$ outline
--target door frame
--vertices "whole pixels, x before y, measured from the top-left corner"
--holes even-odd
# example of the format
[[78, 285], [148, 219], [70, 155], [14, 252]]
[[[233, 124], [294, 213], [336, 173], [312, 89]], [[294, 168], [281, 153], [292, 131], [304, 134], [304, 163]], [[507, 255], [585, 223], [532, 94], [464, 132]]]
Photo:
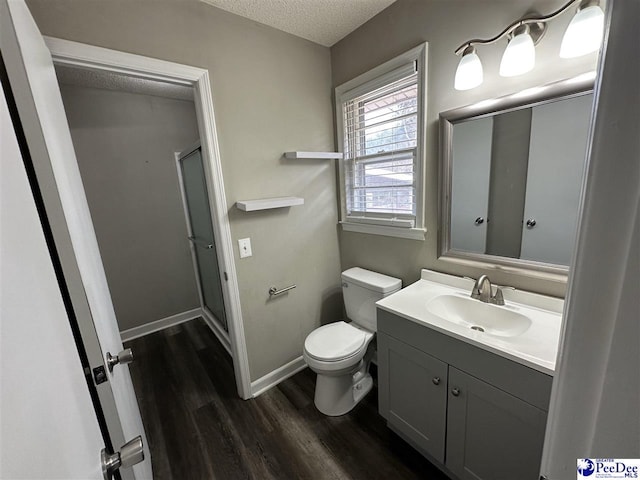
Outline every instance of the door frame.
[[[197, 254], [196, 245], [190, 241], [190, 249], [196, 283], [198, 290], [198, 295], [200, 302], [202, 316], [227, 352], [232, 356], [229, 334], [220, 324], [219, 320], [213, 314], [206, 306], [202, 290], [202, 285], [197, 258]], [[175, 152], [175, 156], [177, 172], [180, 185], [180, 190], [186, 227], [189, 236], [193, 236], [192, 228], [189, 214], [188, 205], [180, 161], [185, 157], [199, 149], [201, 150], [201, 144], [199, 140], [181, 152]], [[210, 197], [208, 185], [207, 186], [207, 196]], [[219, 265], [219, 273], [226, 273], [221, 270]], [[225, 306], [225, 316], [226, 314], [226, 304]], [[220, 279], [222, 283], [222, 275]]]
[[200, 68], [61, 39], [45, 36], [44, 40], [50, 51], [54, 64], [96, 71], [115, 73], [172, 84], [193, 87], [200, 142], [207, 185], [209, 185], [209, 200], [219, 263], [229, 279], [222, 284], [237, 390], [240, 398], [247, 399], [252, 398], [248, 358], [231, 233], [216, 126], [210, 80], [208, 70]]

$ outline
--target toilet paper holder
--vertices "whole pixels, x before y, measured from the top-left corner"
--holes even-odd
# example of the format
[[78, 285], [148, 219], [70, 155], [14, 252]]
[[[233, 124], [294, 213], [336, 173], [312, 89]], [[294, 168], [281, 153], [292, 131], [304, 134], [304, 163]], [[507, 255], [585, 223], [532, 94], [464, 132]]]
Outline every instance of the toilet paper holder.
[[279, 290], [275, 287], [274, 286], [270, 287], [268, 292], [270, 297], [279, 295], [284, 293], [297, 287], [297, 286], [298, 285], [294, 284], [287, 287], [283, 288]]

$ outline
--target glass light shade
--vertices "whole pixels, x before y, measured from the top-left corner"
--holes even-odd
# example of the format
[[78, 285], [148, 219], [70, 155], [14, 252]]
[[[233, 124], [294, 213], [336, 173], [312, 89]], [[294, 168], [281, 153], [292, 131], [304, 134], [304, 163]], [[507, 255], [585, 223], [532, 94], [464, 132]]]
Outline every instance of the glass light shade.
[[501, 76], [508, 77], [520, 75], [532, 70], [535, 64], [535, 49], [533, 41], [529, 33], [524, 32], [515, 36], [509, 41], [502, 58], [499, 72]]
[[455, 74], [454, 88], [457, 90], [468, 90], [476, 87], [483, 82], [483, 68], [479, 57], [475, 51], [472, 51], [463, 55], [460, 61]]
[[578, 11], [569, 24], [563, 38], [560, 51], [560, 57], [565, 58], [572, 58], [581, 56], [598, 50], [602, 41], [604, 25], [604, 14], [599, 5], [594, 5]]

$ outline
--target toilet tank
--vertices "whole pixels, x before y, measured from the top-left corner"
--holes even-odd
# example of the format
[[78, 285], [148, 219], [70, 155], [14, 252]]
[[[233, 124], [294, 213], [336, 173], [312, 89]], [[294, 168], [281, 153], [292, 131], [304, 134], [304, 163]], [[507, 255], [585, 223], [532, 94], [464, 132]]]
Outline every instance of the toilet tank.
[[400, 279], [357, 267], [355, 267], [342, 272], [342, 283], [343, 293], [347, 316], [353, 322], [366, 329], [373, 332], [377, 331], [377, 326], [375, 304], [377, 301], [401, 289], [402, 283]]

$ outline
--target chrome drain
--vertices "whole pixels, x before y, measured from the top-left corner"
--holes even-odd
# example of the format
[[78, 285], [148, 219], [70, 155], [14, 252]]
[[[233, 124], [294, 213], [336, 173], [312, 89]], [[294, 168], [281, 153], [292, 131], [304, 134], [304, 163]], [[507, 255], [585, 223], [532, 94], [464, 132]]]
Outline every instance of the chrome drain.
[[476, 327], [475, 325], [470, 327], [471, 329], [476, 331], [483, 332], [485, 331], [483, 327], [477, 326]]

